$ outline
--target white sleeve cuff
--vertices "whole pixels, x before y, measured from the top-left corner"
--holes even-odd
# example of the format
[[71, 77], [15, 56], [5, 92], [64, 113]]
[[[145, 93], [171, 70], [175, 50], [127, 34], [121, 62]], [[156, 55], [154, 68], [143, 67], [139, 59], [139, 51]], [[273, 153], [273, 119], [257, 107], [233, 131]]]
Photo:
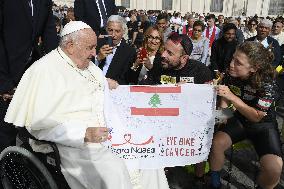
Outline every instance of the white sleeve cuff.
[[37, 139], [42, 140], [54, 142], [62, 145], [79, 148], [84, 146], [84, 141], [86, 130], [88, 126], [87, 124], [81, 121], [74, 120], [70, 120], [72, 121], [65, 122], [55, 127], [53, 127], [49, 129], [38, 130], [33, 130], [29, 131], [32, 135], [36, 137]]

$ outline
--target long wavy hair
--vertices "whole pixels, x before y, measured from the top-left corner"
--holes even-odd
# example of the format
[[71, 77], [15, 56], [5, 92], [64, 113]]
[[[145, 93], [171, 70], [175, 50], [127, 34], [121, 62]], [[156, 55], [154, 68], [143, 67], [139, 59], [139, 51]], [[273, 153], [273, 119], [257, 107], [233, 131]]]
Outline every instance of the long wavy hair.
[[157, 31], [159, 33], [160, 41], [160, 45], [157, 52], [162, 53], [164, 49], [164, 37], [163, 35], [159, 30], [157, 26], [151, 26], [145, 31], [144, 35], [143, 44], [142, 42], [142, 47], [147, 49], [148, 37], [153, 31]]
[[259, 88], [263, 82], [268, 82], [274, 79], [276, 75], [275, 69], [274, 69], [272, 65], [272, 61], [274, 60], [274, 54], [272, 53], [270, 48], [265, 48], [261, 43], [253, 41], [248, 41], [239, 45], [236, 50], [237, 50], [243, 53], [247, 56], [249, 60], [249, 64], [255, 69], [256, 69], [256, 72], [252, 73], [252, 74], [249, 79], [252, 86], [256, 88]]

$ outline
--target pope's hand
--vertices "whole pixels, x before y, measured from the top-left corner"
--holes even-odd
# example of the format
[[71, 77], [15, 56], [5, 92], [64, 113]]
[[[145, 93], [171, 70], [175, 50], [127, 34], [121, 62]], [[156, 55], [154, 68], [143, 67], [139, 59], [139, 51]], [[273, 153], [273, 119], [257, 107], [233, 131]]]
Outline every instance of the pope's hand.
[[108, 78], [107, 79], [107, 80], [109, 87], [110, 90], [115, 89], [119, 86], [118, 82], [112, 79]]
[[86, 130], [84, 141], [84, 142], [97, 143], [104, 142], [106, 141], [108, 137], [109, 129], [105, 127], [88, 127]]

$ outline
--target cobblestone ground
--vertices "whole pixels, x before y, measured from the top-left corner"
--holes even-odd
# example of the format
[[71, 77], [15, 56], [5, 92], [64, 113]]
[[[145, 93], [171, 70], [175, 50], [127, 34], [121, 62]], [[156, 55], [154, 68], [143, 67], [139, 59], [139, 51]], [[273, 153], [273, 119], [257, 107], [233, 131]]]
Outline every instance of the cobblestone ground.
[[[249, 146], [248, 147], [233, 150], [233, 157], [231, 165], [230, 163], [231, 151], [226, 152], [226, 161], [224, 166], [221, 172], [222, 181], [221, 181], [223, 185], [222, 188], [227, 189], [254, 189], [256, 177], [259, 169], [259, 165], [257, 157], [254, 149]], [[183, 167], [176, 167], [171, 170], [167, 172], [167, 175], [171, 189], [209, 189], [209, 187], [203, 185], [203, 186], [196, 184], [196, 180], [194, 180], [194, 176], [186, 171]], [[284, 189], [284, 171], [282, 171], [281, 181], [275, 189]], [[283, 121], [282, 119], [277, 121], [280, 126], [280, 130], [282, 130]], [[284, 144], [282, 150], [284, 153]], [[231, 174], [229, 174], [229, 170], [231, 170]]]

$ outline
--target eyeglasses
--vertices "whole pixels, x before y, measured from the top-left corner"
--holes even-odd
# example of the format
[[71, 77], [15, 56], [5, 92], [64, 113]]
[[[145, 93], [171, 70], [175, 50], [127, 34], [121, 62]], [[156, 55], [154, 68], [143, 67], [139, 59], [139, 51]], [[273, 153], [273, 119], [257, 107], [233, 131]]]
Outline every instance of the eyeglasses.
[[248, 25], [255, 26], [256, 26], [256, 24], [250, 24]]
[[147, 39], [154, 41], [152, 40], [159, 41], [161, 40], [161, 38], [157, 36], [155, 37], [150, 35], [146, 37], [148, 38]]

